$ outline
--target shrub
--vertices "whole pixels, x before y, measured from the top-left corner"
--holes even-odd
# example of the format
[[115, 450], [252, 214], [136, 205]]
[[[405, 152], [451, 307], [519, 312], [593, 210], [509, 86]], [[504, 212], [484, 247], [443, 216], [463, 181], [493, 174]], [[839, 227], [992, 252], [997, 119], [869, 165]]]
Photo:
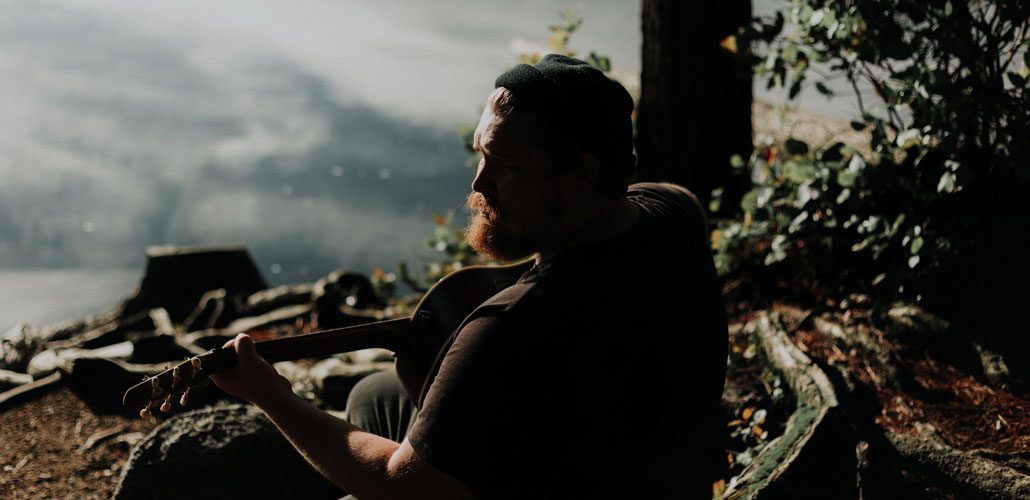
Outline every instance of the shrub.
[[[810, 145], [791, 137], [782, 144], [760, 142], [749, 159], [733, 158], [734, 166], [750, 170], [754, 188], [742, 199], [740, 219], [723, 222], [712, 235], [719, 272], [772, 294], [796, 293], [835, 301], [857, 291], [877, 298], [934, 299], [943, 304], [981, 274], [1004, 273], [989, 261], [1024, 246], [1029, 210], [1025, 210], [1030, 176], [1027, 160], [1030, 126], [1027, 89], [1030, 4], [1021, 1], [989, 0], [973, 2], [905, 0], [794, 0], [787, 14], [758, 19], [737, 34], [735, 42], [752, 48], [749, 62], [769, 89], [784, 88], [792, 101], [808, 86], [829, 98], [839, 98], [829, 83], [834, 80], [845, 81], [859, 111], [851, 127], [869, 132], [869, 149], [853, 144]], [[1026, 270], [1022, 256], [1002, 267]]]

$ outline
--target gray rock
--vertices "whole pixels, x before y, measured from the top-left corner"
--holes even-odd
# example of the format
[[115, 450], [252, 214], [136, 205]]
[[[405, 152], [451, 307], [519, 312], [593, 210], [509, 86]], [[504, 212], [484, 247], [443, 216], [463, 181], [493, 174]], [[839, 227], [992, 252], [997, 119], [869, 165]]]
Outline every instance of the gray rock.
[[316, 393], [326, 408], [338, 410], [345, 409], [349, 394], [358, 381], [369, 374], [393, 369], [394, 363], [390, 361], [380, 361], [357, 364], [348, 363], [336, 358], [328, 358], [311, 367], [309, 374]]
[[251, 405], [229, 405], [201, 409], [172, 417], [156, 428], [133, 449], [124, 467], [114, 495], [114, 499], [247, 498], [270, 498], [337, 499], [346, 494], [314, 470], [261, 412]]

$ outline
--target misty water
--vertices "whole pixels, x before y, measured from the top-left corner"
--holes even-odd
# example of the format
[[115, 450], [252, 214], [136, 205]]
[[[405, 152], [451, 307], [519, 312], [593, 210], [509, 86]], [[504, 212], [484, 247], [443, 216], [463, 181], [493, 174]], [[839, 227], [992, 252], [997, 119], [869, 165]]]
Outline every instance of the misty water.
[[[246, 244], [269, 284], [310, 282], [340, 267], [366, 273], [377, 267], [392, 271], [402, 259], [414, 269], [437, 256], [423, 244], [433, 229], [431, 214], [454, 210], [456, 225], [465, 219], [462, 203], [474, 175], [456, 130], [475, 122], [496, 75], [517, 62], [517, 53], [547, 50], [548, 26], [558, 22], [560, 9], [576, 6], [585, 23], [573, 37], [571, 49], [611, 55], [615, 76], [634, 92], [639, 85], [640, 32], [639, 3], [620, 0], [557, 2], [546, 0], [453, 0], [429, 2], [406, 0], [298, 1], [256, 4], [242, 0], [153, 2], [126, 0], [0, 0], [0, 332], [22, 321], [39, 324], [107, 309], [128, 293], [142, 272], [149, 245]], [[757, 1], [756, 12], [769, 13], [773, 1]]]

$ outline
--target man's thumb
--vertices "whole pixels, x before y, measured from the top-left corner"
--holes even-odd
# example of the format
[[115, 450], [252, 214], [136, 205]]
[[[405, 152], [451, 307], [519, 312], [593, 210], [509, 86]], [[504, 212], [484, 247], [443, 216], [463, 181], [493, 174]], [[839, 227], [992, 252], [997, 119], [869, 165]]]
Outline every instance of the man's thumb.
[[236, 352], [238, 357], [241, 361], [245, 360], [249, 362], [254, 359], [257, 355], [253, 339], [248, 335], [244, 333], [239, 333], [236, 338]]

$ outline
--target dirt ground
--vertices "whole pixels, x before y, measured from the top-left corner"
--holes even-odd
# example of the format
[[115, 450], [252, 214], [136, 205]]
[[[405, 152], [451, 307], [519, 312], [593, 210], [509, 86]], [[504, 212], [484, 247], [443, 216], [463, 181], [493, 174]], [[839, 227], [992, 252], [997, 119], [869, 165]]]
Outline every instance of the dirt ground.
[[0, 428], [0, 498], [11, 499], [61, 498], [74, 499], [110, 498], [114, 490], [121, 467], [127, 459], [131, 446], [140, 439], [154, 426], [136, 418], [114, 415], [95, 415], [68, 387], [58, 387], [42, 395], [7, 408], [0, 413], [3, 424]]

